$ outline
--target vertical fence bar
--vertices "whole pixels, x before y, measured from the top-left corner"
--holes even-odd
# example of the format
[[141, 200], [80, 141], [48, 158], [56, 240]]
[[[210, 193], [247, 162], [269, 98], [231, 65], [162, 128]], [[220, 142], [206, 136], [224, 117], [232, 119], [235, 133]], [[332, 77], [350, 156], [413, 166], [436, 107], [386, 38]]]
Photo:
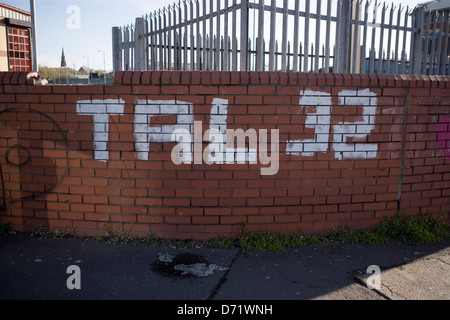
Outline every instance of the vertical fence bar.
[[319, 66], [320, 46], [320, 42], [321, 12], [321, 5], [322, 1], [317, 1], [316, 14], [316, 27], [315, 48], [314, 69], [316, 73], [319, 72]]
[[336, 40], [335, 67], [336, 65], [335, 72], [344, 73], [349, 72], [350, 66], [350, 36], [349, 36], [351, 29], [351, 1], [347, 0], [340, 0], [338, 6], [338, 22]]
[[214, 54], [213, 50], [214, 44], [214, 34], [213, 11], [213, 0], [210, 0], [209, 17], [210, 15], [209, 24], [210, 22], [209, 29], [209, 54], [208, 58], [209, 70], [213, 70], [213, 60]]
[[301, 42], [300, 41], [299, 50], [299, 71], [303, 70], [302, 61], [303, 63], [303, 46]]
[[126, 46], [124, 52], [124, 70], [126, 71], [130, 70], [130, 43], [129, 26], [127, 26], [124, 31], [124, 37]]
[[330, 70], [330, 38], [331, 18], [331, 10], [332, 2], [333, 1], [329, 0], [327, 2], [327, 12], [326, 27], [325, 48], [325, 64], [324, 68], [325, 68], [324, 72], [329, 74]]
[[310, 11], [310, 0], [306, 0], [305, 5], [305, 25], [304, 48], [305, 46], [304, 55], [304, 72], [308, 72], [309, 66], [308, 68], [309, 63], [308, 58], [309, 60], [309, 35]]
[[299, 71], [298, 58], [299, 60], [298, 54], [299, 56], [299, 10], [300, 2], [299, 0], [295, 0], [294, 19], [294, 40], [293, 47], [294, 45], [293, 52], [293, 65], [292, 69], [296, 72]]
[[431, 51], [430, 61], [429, 74], [433, 75], [435, 74], [434, 69], [435, 71], [435, 48], [436, 42], [435, 44], [436, 36], [436, 30], [438, 17], [438, 13], [437, 11], [433, 13], [431, 12], [430, 11], [430, 16], [432, 13], [433, 17], [433, 29], [431, 33], [431, 44], [430, 53]]
[[336, 36], [335, 43], [336, 43], [334, 55], [333, 68], [333, 72], [342, 72], [341, 55], [342, 48], [341, 41], [343, 22], [342, 8], [343, 4], [343, 0], [338, 0], [337, 3], [337, 12], [336, 17], [337, 15], [336, 26]]
[[322, 45], [322, 49], [321, 62], [321, 68], [323, 71], [321, 72], [324, 72], [324, 67], [325, 67], [324, 63], [325, 55], [325, 47], [326, 46]]
[[171, 70], [172, 70], [172, 26], [176, 25], [172, 22], [171, 5], [169, 5], [167, 10], [168, 14], [168, 20], [169, 26], [168, 24], [167, 39], [167, 43], [168, 61], [168, 69]]
[[159, 39], [159, 21], [158, 16], [156, 10], [154, 13], [154, 27], [155, 25], [154, 32], [154, 44], [155, 42], [154, 50], [155, 60], [154, 64], [155, 66], [155, 70], [160, 70], [159, 45], [160, 44]]
[[223, 71], [228, 71], [229, 69], [229, 59], [228, 53], [229, 49], [228, 34], [229, 34], [228, 27], [229, 20], [228, 15], [228, 7], [229, 5], [228, 0], [225, 0], [225, 4], [224, 21], [224, 43], [223, 48], [224, 46], [223, 65]]
[[134, 68], [134, 49], [133, 51], [134, 46], [133, 46], [132, 42], [134, 42], [134, 30], [133, 25], [130, 25], [129, 32], [128, 30], [129, 42], [129, 68], [128, 70], [132, 71]]
[[195, 70], [200, 70], [201, 64], [201, 44], [200, 17], [200, 7], [199, 0], [195, 0], [196, 6], [196, 15], [197, 19], [196, 28], [196, 47], [197, 45], [196, 52], [197, 52], [196, 59], [196, 65]]
[[360, 52], [359, 43], [360, 43], [359, 34], [360, 26], [359, 28], [360, 4], [361, 4], [360, 0], [356, 0], [355, 20], [353, 28], [354, 31], [352, 35], [353, 37], [352, 60], [352, 66], [351, 70], [352, 74], [357, 72], [358, 52]]
[[183, 46], [182, 37], [183, 33], [182, 20], [182, 11], [181, 0], [179, 0], [178, 3], [178, 24], [177, 43], [177, 50], [178, 54], [177, 57], [178, 61], [177, 62], [178, 66], [178, 70], [183, 70], [182, 58], [183, 56]]
[[168, 51], [168, 46], [167, 27], [167, 18], [166, 9], [164, 6], [163, 13], [164, 17], [163, 18], [163, 34], [164, 44], [163, 48], [164, 56], [164, 70], [168, 70], [169, 68], [169, 62], [168, 58], [169, 56]]
[[130, 38], [130, 69], [128, 69], [132, 71], [135, 70], [135, 63], [134, 56], [135, 48], [134, 44], [135, 40], [135, 28], [132, 24], [130, 27], [130, 34], [129, 32]]
[[119, 71], [123, 70], [122, 59], [122, 35], [120, 27], [113, 27], [112, 30], [112, 42], [113, 64], [113, 72]]
[[240, 71], [244, 71], [248, 70], [248, 58], [247, 53], [249, 49], [248, 43], [249, 35], [249, 5], [248, 0], [241, 0], [241, 40], [240, 47], [241, 45], [240, 52]]
[[407, 6], [405, 12], [404, 16], [403, 35], [403, 49], [401, 52], [401, 66], [400, 70], [401, 74], [405, 74], [406, 72], [406, 48], [407, 32], [406, 28], [407, 28], [409, 12], [409, 6]]
[[151, 14], [151, 23], [152, 27], [151, 31], [152, 35], [152, 61], [151, 66], [152, 64], [152, 70], [157, 70], [158, 67], [157, 62], [157, 36], [156, 32], [157, 28], [157, 20], [156, 11]]
[[281, 67], [281, 71], [286, 72], [287, 68], [287, 35], [288, 9], [288, 0], [284, 0], [283, 3], [283, 10], [282, 35], [282, 48]]
[[155, 70], [153, 62], [154, 62], [154, 47], [153, 34], [154, 30], [153, 25], [153, 16], [151, 12], [149, 15], [148, 27], [149, 25], [149, 66], [149, 70]]
[[163, 62], [164, 64], [163, 57], [164, 52], [163, 49], [163, 35], [161, 29], [162, 31], [162, 25], [161, 8], [158, 12], [158, 24], [159, 42], [159, 46], [158, 44], [159, 50], [159, 70], [163, 70]]
[[134, 44], [135, 50], [134, 52], [135, 70], [146, 70], [147, 63], [148, 57], [148, 51], [147, 53], [148, 43], [146, 35], [145, 37], [146, 27], [146, 20], [143, 18], [136, 18], [135, 25], [135, 35], [134, 40], [135, 40]]
[[391, 45], [392, 37], [393, 21], [393, 17], [395, 8], [393, 4], [392, 3], [391, 7], [389, 19], [388, 36], [388, 41], [387, 46], [388, 44], [387, 51], [387, 58], [386, 56], [387, 64], [387, 73], [390, 73], [391, 65]]
[[276, 40], [275, 43], [275, 63], [274, 70], [278, 70], [278, 57], [279, 53], [278, 48], [278, 40]]
[[161, 57], [160, 57], [162, 64], [162, 68], [163, 70], [166, 68], [165, 65], [166, 61], [165, 48], [165, 41], [166, 43], [165, 33], [164, 28], [165, 30], [165, 18], [166, 20], [165, 13], [165, 7], [162, 11], [161, 9], [161, 25], [160, 29], [161, 39], [160, 45], [161, 51]]
[[122, 50], [121, 46], [122, 40], [122, 35], [121, 31], [119, 27], [113, 27], [112, 30], [112, 39], [113, 61], [113, 72], [119, 71], [123, 70], [122, 59]]
[[252, 51], [251, 52], [252, 44], [250, 37], [248, 40], [248, 45], [247, 49], [248, 47], [247, 54], [247, 69], [242, 71], [250, 71], [251, 69], [251, 59], [252, 61], [251, 57]]
[[194, 23], [194, 13], [193, 0], [189, 0], [190, 10], [190, 21], [189, 19], [190, 27], [190, 66], [189, 70], [195, 70], [195, 43]]
[[206, 70], [206, 64], [208, 60], [208, 54], [206, 49], [207, 45], [207, 17], [206, 0], [204, 0], [202, 1], [203, 11], [203, 19], [202, 26], [203, 30], [202, 35], [203, 39], [202, 40], [202, 47], [203, 45], [202, 52], [203, 62], [202, 66], [202, 70]]
[[378, 10], [378, 1], [376, 0], [374, 6], [373, 11], [372, 30], [372, 34], [371, 45], [370, 54], [369, 73], [373, 74], [374, 72], [375, 66], [375, 47], [376, 29], [377, 29], [375, 25], [376, 23], [377, 14]]
[[216, 41], [215, 45], [216, 49], [215, 56], [215, 63], [214, 70], [220, 70], [220, 60], [221, 44], [220, 46], [221, 35], [220, 10], [221, 12], [220, 5], [220, 0], [217, 0], [217, 6], [216, 11], [217, 9], [216, 26]]
[[437, 59], [435, 71], [435, 74], [440, 74], [441, 65], [442, 47], [442, 37], [444, 25], [444, 13], [443, 10], [440, 14], [440, 20], [439, 18], [440, 23], [440, 27], [437, 35], [438, 39], [438, 42], [436, 50]]
[[287, 50], [287, 71], [290, 71], [291, 69], [291, 64], [290, 59], [291, 61], [291, 45], [290, 41], [288, 41]]
[[385, 15], [387, 7], [386, 8], [386, 3], [383, 3], [382, 13], [381, 20], [380, 40], [380, 44], [378, 58], [378, 73], [384, 73], [383, 55], [384, 39], [385, 19]]
[[169, 31], [169, 34], [171, 34], [171, 39], [170, 43], [171, 49], [173, 53], [172, 61], [172, 65], [174, 70], [179, 70], [178, 63], [178, 58], [177, 37], [177, 27], [176, 29], [177, 21], [176, 9], [176, 5], [175, 3], [171, 6], [169, 6], [169, 12], [171, 12], [171, 17], [172, 23], [171, 27]]
[[237, 71], [237, 43], [237, 1], [233, 0], [233, 4], [232, 21], [233, 19], [232, 28], [232, 71]]
[[413, 50], [409, 51], [413, 53], [413, 57], [409, 60], [412, 61], [412, 65], [410, 68], [410, 74], [420, 74], [422, 70], [421, 64], [422, 62], [422, 49], [423, 45], [424, 23], [424, 10], [423, 6], [414, 9], [412, 17], [413, 23], [412, 22], [413, 32], [413, 37], [412, 42], [414, 45]]
[[182, 19], [183, 21], [182, 14], [182, 9], [181, 0], [178, 0], [178, 3], [175, 3], [173, 7], [174, 19], [176, 26], [174, 29], [174, 42], [175, 60], [176, 70], [183, 70], [183, 44], [182, 40], [183, 30]]
[[449, 73], [447, 67], [448, 59], [448, 55], [449, 29], [449, 23], [450, 21], [449, 16], [450, 16], [449, 12], [447, 12], [445, 22], [443, 20], [443, 26], [445, 26], [444, 35], [444, 46], [442, 54], [443, 54], [443, 59], [444, 57], [441, 67], [440, 74], [443, 75], [448, 75]]
[[150, 45], [151, 41], [150, 34], [150, 29], [149, 16], [150, 15], [146, 14], [145, 19], [145, 25], [146, 23], [145, 31], [144, 35], [146, 43], [146, 47], [145, 49], [147, 58], [145, 62], [145, 70], [151, 70], [150, 67], [150, 60], [151, 54]]
[[220, 67], [219, 69], [220, 71], [224, 71], [224, 40], [223, 36], [221, 36], [220, 43]]
[[213, 55], [212, 60], [213, 61], [210, 70], [216, 70], [217, 61], [216, 60], [216, 53], [218, 49], [216, 46], [217, 42], [216, 41], [216, 36], [214, 33], [213, 42], [212, 40], [213, 46], [212, 51]]
[[366, 0], [365, 7], [364, 15], [364, 19], [363, 23], [364, 23], [363, 35], [363, 39], [360, 60], [360, 73], [366, 73], [366, 46], [367, 42], [368, 24], [368, 16], [369, 2], [370, 1]]
[[184, 6], [184, 25], [183, 44], [183, 60], [184, 58], [183, 65], [183, 70], [188, 70], [188, 35], [189, 31], [188, 26], [188, 13], [187, 0], [183, 0]]
[[210, 37], [208, 33], [206, 36], [206, 48], [205, 48], [207, 52], [207, 60], [205, 62], [205, 70], [211, 70], [210, 67], [210, 58], [209, 58], [211, 53], [210, 42]]
[[183, 37], [183, 12], [181, 0], [179, 0], [177, 5], [178, 11], [178, 26], [176, 46], [177, 46], [177, 56], [178, 60], [177, 62], [178, 66], [178, 70], [184, 70], [183, 59], [183, 52], [184, 48]]
[[[424, 25], [421, 27], [425, 29], [424, 34], [423, 42], [425, 40], [422, 53], [422, 69], [421, 74], [427, 74], [428, 66], [428, 61], [427, 63], [428, 58], [429, 38], [430, 18], [430, 11], [428, 14], [428, 19], [426, 22], [424, 16]], [[426, 28], [425, 25], [425, 21], [426, 23]], [[425, 16], [425, 11], [424, 14]]]
[[[267, 52], [266, 51], [266, 43], [267, 42], [263, 41], [263, 50], [264, 60], [265, 58]], [[264, 62], [262, 71], [266, 71], [266, 65]]]
[[126, 41], [127, 43], [126, 34], [126, 30], [128, 27], [129, 26], [124, 26], [119, 29], [120, 30], [122, 42], [120, 44], [120, 48], [122, 53], [121, 62], [123, 69], [121, 70], [126, 70], [127, 66], [125, 61], [126, 53]]
[[394, 63], [394, 68], [393, 73], [396, 74], [399, 72], [398, 65], [398, 53], [399, 49], [400, 33], [400, 27], [401, 13], [403, 9], [400, 3], [398, 10], [396, 25], [396, 40], [395, 44]]
[[257, 61], [256, 66], [256, 71], [261, 71], [263, 70], [264, 58], [264, 51], [263, 47], [264, 41], [264, 15], [265, 11], [264, 6], [264, 0], [259, 0], [258, 13], [258, 28], [257, 49], [256, 57]]
[[151, 51], [150, 56], [151, 54], [150, 61], [150, 70], [156, 70], [157, 66], [157, 51], [156, 53], [157, 48], [157, 44], [156, 31], [157, 27], [156, 22], [156, 17], [155, 12], [149, 14], [150, 36], [150, 40], [151, 44], [150, 47]]
[[276, 20], [276, 0], [271, 0], [271, 6], [270, 25], [270, 29], [269, 50], [269, 71], [274, 71], [275, 69], [275, 48]]

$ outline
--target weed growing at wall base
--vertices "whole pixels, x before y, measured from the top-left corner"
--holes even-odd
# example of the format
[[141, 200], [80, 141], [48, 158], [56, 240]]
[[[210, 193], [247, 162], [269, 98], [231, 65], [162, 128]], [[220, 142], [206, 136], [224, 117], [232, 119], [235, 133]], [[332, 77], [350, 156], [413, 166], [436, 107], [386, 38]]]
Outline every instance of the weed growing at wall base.
[[0, 224], [0, 235], [11, 233], [13, 230], [10, 223], [6, 223], [4, 224]]
[[[240, 248], [243, 252], [251, 250], [279, 252], [289, 247], [329, 245], [334, 245], [343, 243], [352, 244], [370, 244], [374, 245], [395, 242], [401, 242], [414, 245], [422, 245], [434, 243], [450, 237], [450, 226], [445, 224], [441, 218], [435, 218], [429, 213], [415, 217], [403, 216], [399, 213], [393, 217], [385, 217], [379, 225], [371, 229], [367, 228], [360, 230], [356, 230], [346, 226], [332, 230], [324, 236], [306, 234], [300, 231], [290, 234], [268, 230], [261, 232], [245, 230], [245, 225], [241, 226], [239, 233], [234, 237], [220, 237], [207, 241], [202, 241], [193, 239], [187, 240], [161, 239], [152, 234], [143, 237], [132, 236], [130, 232], [120, 233], [108, 228], [104, 236], [99, 236], [92, 238], [100, 244], [126, 244], [160, 246], [168, 246], [190, 249], [206, 247], [225, 249]], [[61, 231], [39, 226], [33, 234], [42, 238], [59, 239], [74, 237], [76, 233], [76, 229]], [[0, 236], [15, 231], [9, 223], [0, 224]]]
[[392, 242], [402, 242], [415, 245], [423, 245], [441, 241], [445, 238], [450, 237], [450, 226], [444, 224], [440, 218], [433, 218], [430, 213], [419, 216], [418, 220], [411, 217], [401, 216], [399, 212], [396, 216], [384, 218], [379, 225], [372, 229], [366, 228], [362, 230], [356, 230], [349, 227], [342, 227], [331, 231], [326, 235], [321, 237], [314, 235], [301, 234], [301, 232], [293, 234], [284, 234], [267, 230], [263, 232], [249, 231], [245, 231], [243, 227], [239, 234], [235, 239], [221, 238], [210, 241], [210, 246], [227, 249], [233, 247], [239, 247], [244, 251], [250, 250], [267, 251], [281, 251], [289, 247], [316, 245], [330, 245], [343, 243], [354, 244], [380, 244]]
[[50, 238], [51, 239], [60, 239], [71, 238], [75, 236], [77, 231], [77, 227], [73, 228], [64, 228], [64, 230], [55, 230], [46, 226], [40, 226], [36, 228], [36, 229], [32, 234], [44, 239]]

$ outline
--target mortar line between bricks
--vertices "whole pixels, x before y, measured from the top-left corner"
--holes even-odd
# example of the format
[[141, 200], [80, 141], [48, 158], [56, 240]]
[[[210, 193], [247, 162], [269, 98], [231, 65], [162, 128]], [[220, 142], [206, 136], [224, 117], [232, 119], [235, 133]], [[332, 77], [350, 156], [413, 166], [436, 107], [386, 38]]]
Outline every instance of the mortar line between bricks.
[[226, 282], [228, 273], [230, 272], [237, 258], [241, 256], [242, 254], [242, 250], [239, 250], [238, 252], [233, 258], [228, 268], [228, 269], [219, 280], [217, 284], [211, 292], [207, 299], [205, 300], [213, 300], [220, 290], [220, 289], [225, 282]]

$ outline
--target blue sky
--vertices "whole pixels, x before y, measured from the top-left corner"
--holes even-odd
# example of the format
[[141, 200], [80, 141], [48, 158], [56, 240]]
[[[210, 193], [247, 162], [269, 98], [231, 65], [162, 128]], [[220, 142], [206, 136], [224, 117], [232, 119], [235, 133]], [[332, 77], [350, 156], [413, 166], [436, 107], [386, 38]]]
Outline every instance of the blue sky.
[[[35, 0], [36, 4], [38, 43], [38, 52], [39, 64], [44, 66], [59, 67], [62, 47], [64, 47], [67, 66], [79, 68], [83, 65], [87, 65], [89, 59], [89, 66], [94, 69], [103, 69], [103, 53], [97, 51], [101, 50], [105, 51], [105, 57], [106, 69], [112, 70], [112, 55], [111, 30], [113, 26], [121, 26], [134, 23], [136, 17], [141, 16], [173, 3], [175, 0]], [[30, 7], [30, 0], [0, 0], [0, 2], [28, 11]], [[413, 6], [418, 3], [424, 2], [424, 0], [387, 0], [391, 3]], [[68, 20], [73, 27], [79, 21], [79, 28], [69, 28], [67, 24]], [[74, 6], [79, 9], [79, 19], [72, 10]]]

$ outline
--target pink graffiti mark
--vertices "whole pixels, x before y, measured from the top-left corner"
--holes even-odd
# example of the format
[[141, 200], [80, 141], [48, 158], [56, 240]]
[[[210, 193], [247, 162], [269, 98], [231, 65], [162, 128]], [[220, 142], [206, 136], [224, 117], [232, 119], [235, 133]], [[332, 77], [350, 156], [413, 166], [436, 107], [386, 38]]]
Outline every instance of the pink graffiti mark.
[[436, 125], [437, 141], [440, 148], [449, 161], [450, 161], [450, 116], [443, 116], [445, 117], [440, 117], [439, 123]]

